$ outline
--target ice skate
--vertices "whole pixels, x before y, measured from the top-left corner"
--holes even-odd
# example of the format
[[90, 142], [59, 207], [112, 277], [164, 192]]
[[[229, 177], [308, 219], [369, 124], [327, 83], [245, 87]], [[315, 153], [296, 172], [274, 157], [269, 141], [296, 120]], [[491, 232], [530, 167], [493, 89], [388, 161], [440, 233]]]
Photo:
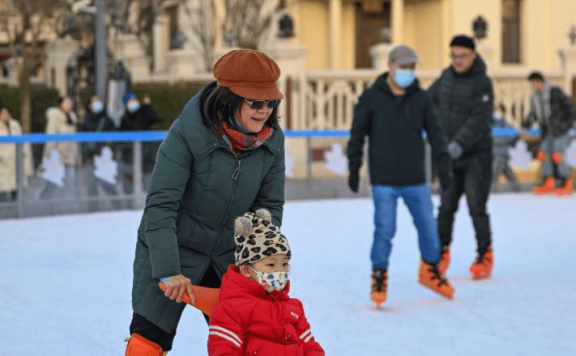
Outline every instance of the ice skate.
[[438, 269], [440, 273], [440, 275], [445, 276], [448, 269], [451, 261], [450, 250], [450, 246], [448, 245], [444, 246], [441, 252], [441, 255], [440, 260], [438, 263]]
[[574, 191], [573, 181], [571, 178], [567, 178], [566, 180], [565, 178], [563, 185], [557, 188], [556, 192], [558, 196], [569, 196], [573, 195]]
[[449, 299], [452, 299], [454, 295], [454, 287], [449, 284], [448, 280], [441, 275], [438, 268], [438, 264], [429, 264], [422, 260], [421, 260], [420, 264], [419, 273], [419, 277], [418, 279], [419, 283], [437, 293]]
[[489, 245], [486, 251], [483, 255], [478, 255], [474, 263], [470, 266], [470, 271], [472, 274], [472, 279], [477, 280], [487, 279], [491, 276], [494, 262], [493, 252], [492, 251], [492, 247]]
[[386, 301], [387, 297], [387, 272], [385, 269], [377, 268], [373, 270], [371, 278], [372, 278], [371, 283], [371, 300], [375, 302], [378, 308], [380, 308], [381, 304]]
[[541, 185], [537, 186], [532, 189], [533, 194], [539, 195], [546, 194], [550, 194], [554, 193], [555, 189], [555, 181], [554, 177], [548, 177], [543, 180], [543, 181]]

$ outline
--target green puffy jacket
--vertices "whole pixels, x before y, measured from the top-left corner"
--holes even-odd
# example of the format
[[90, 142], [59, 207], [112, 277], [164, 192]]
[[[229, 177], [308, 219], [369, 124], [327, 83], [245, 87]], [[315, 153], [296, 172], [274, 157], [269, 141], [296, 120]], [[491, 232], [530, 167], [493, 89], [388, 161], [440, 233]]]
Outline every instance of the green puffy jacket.
[[284, 201], [285, 172], [284, 149], [284, 134], [276, 129], [262, 146], [235, 156], [227, 143], [215, 130], [204, 123], [201, 116], [201, 98], [203, 93], [215, 84], [210, 84], [188, 102], [170, 129], [159, 149], [142, 219], [138, 232], [134, 265], [134, 277], [132, 293], [133, 310], [169, 333], [175, 329], [184, 306], [166, 298], [158, 286], [158, 278], [182, 273], [197, 285], [211, 264], [221, 276], [234, 261], [234, 219], [246, 212], [262, 207], [269, 209], [276, 224], [281, 225]]

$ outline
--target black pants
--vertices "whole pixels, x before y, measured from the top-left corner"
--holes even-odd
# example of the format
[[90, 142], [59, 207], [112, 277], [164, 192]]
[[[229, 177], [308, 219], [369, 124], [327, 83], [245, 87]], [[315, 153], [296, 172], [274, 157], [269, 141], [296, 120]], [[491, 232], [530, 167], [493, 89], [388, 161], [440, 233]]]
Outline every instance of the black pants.
[[454, 166], [453, 172], [454, 174], [452, 182], [449, 188], [441, 192], [441, 203], [439, 208], [438, 221], [438, 231], [440, 240], [442, 247], [449, 245], [452, 241], [452, 237], [454, 221], [454, 215], [458, 209], [459, 201], [462, 195], [465, 194], [469, 211], [475, 231], [477, 243], [477, 250], [479, 254], [483, 254], [491, 243], [491, 234], [489, 218], [486, 207], [492, 179], [492, 151], [482, 151], [462, 158], [453, 162]]
[[[172, 333], [168, 333], [152, 323], [139, 314], [134, 313], [132, 321], [130, 325], [130, 334], [138, 333], [145, 338], [160, 345], [163, 351], [170, 351], [172, 348], [174, 338], [176, 334], [176, 328]], [[210, 267], [198, 285], [214, 288], [219, 288], [221, 283], [221, 279], [212, 266]], [[209, 317], [205, 314], [203, 314], [208, 324]]]

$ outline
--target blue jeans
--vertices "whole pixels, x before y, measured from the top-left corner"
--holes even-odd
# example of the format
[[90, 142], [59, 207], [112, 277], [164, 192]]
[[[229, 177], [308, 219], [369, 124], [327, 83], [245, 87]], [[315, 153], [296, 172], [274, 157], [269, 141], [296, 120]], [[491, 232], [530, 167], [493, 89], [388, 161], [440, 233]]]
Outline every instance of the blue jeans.
[[437, 263], [440, 258], [440, 244], [437, 229], [437, 223], [433, 213], [433, 207], [430, 190], [428, 183], [414, 186], [397, 187], [378, 185], [372, 186], [373, 198], [375, 209], [374, 221], [375, 225], [373, 245], [371, 251], [372, 268], [388, 268], [388, 262], [391, 250], [391, 241], [395, 234], [396, 230], [397, 200], [402, 197], [412, 216], [418, 232], [418, 240], [421, 257], [428, 263]]

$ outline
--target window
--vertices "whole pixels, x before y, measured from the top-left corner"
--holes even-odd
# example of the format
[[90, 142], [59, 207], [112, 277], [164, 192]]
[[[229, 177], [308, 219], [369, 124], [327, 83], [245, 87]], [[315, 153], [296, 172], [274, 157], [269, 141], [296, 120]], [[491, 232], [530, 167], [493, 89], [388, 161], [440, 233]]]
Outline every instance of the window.
[[502, 63], [521, 63], [521, 58], [520, 54], [521, 52], [520, 44], [521, 34], [520, 17], [521, 7], [521, 0], [502, 0]]
[[179, 49], [183, 48], [184, 39], [179, 27], [178, 18], [178, 5], [171, 7], [167, 9], [167, 13], [169, 18], [169, 37], [170, 50]]

